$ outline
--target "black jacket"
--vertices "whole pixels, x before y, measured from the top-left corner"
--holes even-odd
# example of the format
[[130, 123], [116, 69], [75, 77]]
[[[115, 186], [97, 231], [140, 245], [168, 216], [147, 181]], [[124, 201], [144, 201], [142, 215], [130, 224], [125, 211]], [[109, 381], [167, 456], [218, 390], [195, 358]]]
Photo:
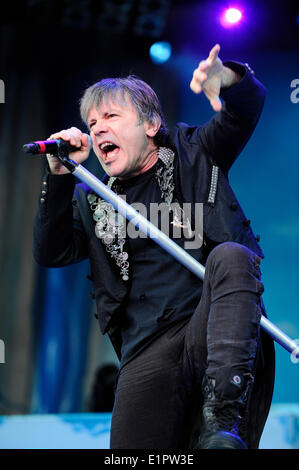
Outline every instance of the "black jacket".
[[[169, 133], [167, 145], [175, 150], [175, 178], [176, 192], [180, 202], [204, 202], [204, 218], [203, 223], [204, 237], [208, 250], [225, 241], [233, 241], [243, 244], [263, 258], [263, 254], [250, 227], [250, 222], [245, 216], [230, 186], [228, 179], [228, 171], [250, 137], [257, 123], [264, 103], [265, 89], [255, 78], [250, 67], [235, 63], [226, 63], [243, 75], [242, 80], [231, 88], [223, 91], [222, 96], [224, 101], [223, 110], [215, 115], [208, 123], [200, 127], [179, 123]], [[72, 174], [64, 175], [52, 175], [46, 172], [42, 184], [42, 192], [34, 226], [34, 256], [37, 263], [50, 267], [63, 266], [80, 261], [86, 257], [90, 259], [94, 291], [101, 331], [109, 334], [117, 353], [119, 354], [119, 338], [115, 336], [117, 329], [117, 318], [129, 288], [129, 283], [123, 282], [113, 262], [100, 241], [95, 235], [94, 224], [86, 194], [91, 190], [83, 183], [75, 185], [75, 178]], [[214, 201], [209, 202], [213, 166], [218, 168], [217, 188]]]

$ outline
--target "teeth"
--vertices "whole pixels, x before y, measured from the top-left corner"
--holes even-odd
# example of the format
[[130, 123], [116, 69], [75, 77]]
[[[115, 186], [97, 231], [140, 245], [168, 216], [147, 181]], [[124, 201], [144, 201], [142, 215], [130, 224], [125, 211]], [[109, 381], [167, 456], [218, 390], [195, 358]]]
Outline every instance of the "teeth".
[[106, 142], [100, 145], [101, 150], [105, 150], [105, 148], [109, 146], [114, 145], [114, 144], [110, 142]]

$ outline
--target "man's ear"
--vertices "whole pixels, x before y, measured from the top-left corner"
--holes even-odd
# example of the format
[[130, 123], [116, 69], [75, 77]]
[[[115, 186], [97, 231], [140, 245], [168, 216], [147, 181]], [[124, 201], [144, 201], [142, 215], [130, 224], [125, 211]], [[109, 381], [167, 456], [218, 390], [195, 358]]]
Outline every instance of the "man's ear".
[[146, 124], [145, 130], [148, 137], [155, 137], [155, 136], [159, 130], [161, 125], [161, 120], [158, 116], [151, 121], [147, 121]]

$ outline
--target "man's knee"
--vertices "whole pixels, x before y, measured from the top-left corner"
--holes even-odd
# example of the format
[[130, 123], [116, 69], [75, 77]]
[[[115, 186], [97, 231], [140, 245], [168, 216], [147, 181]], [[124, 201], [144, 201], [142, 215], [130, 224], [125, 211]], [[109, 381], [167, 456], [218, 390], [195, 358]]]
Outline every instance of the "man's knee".
[[211, 252], [208, 257], [207, 263], [214, 265], [220, 264], [226, 266], [247, 266], [249, 262], [250, 264], [254, 264], [255, 268], [259, 268], [261, 258], [245, 246], [235, 242], [225, 242], [216, 246]]

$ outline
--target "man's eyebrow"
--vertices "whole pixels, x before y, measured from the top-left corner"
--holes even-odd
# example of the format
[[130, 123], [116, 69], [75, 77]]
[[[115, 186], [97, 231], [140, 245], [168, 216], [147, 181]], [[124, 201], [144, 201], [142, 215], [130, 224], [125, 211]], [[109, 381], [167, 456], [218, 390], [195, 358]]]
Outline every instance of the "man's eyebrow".
[[[94, 117], [91, 118], [89, 118], [87, 122], [89, 123], [93, 121], [95, 121], [98, 119]], [[108, 115], [110, 113], [107, 111], [103, 113], [99, 116], [101, 117], [104, 117]]]
[[[112, 113], [115, 114], [119, 114], [121, 112], [117, 107], [117, 109], [112, 107], [111, 108], [100, 115], [101, 119], [102, 117], [104, 118], [108, 116]], [[98, 120], [95, 118], [89, 118], [87, 122], [88, 124], [92, 122]]]

